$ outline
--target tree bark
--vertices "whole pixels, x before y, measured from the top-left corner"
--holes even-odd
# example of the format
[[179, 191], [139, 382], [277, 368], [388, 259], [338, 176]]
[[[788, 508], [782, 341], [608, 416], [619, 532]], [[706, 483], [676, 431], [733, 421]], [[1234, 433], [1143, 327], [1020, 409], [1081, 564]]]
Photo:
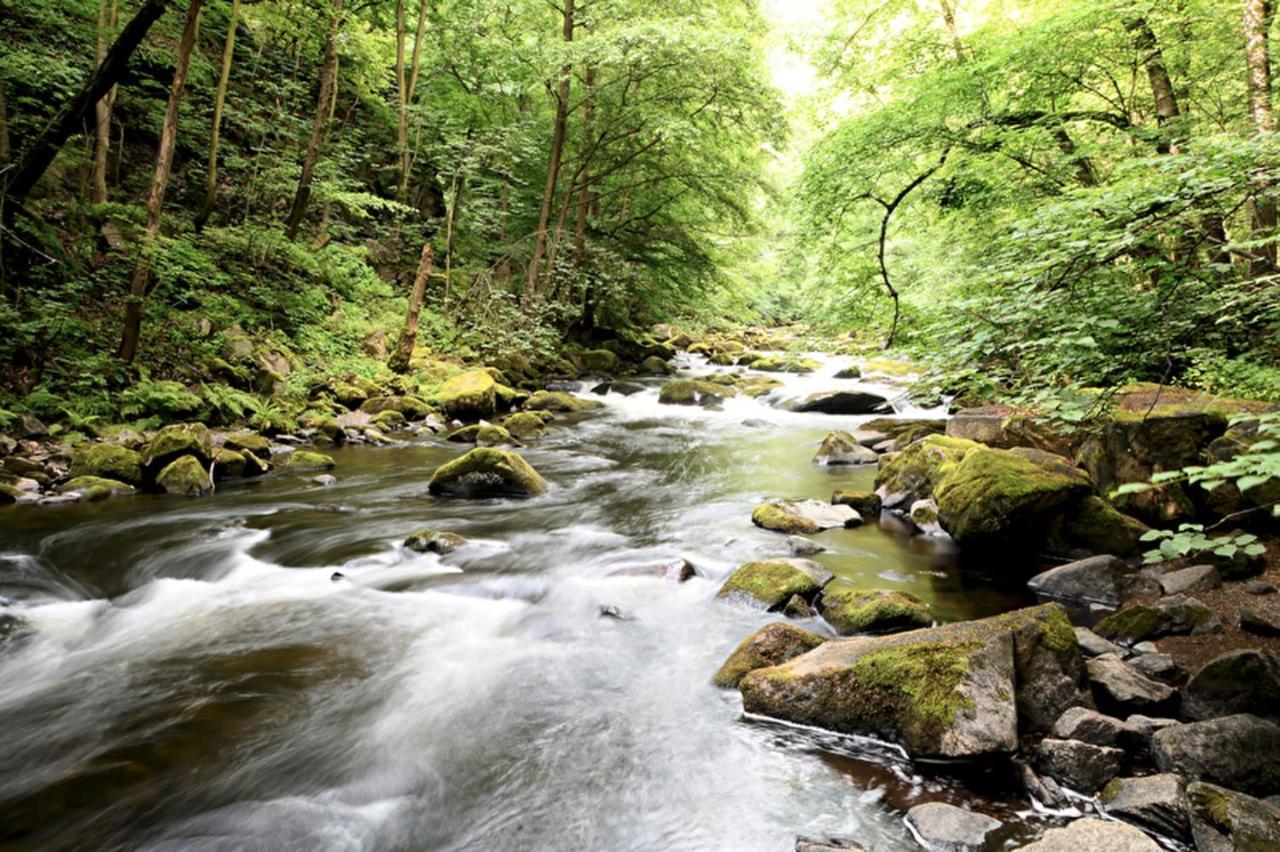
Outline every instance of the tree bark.
[[7, 123], [7, 110], [5, 98], [5, 92], [4, 81], [0, 79], [0, 166], [9, 162], [11, 154], [10, 141]]
[[425, 33], [426, 16], [428, 11], [428, 0], [422, 0], [419, 9], [411, 63], [406, 67], [405, 39], [406, 35], [406, 21], [404, 0], [397, 0], [396, 15], [396, 70], [398, 101], [398, 122], [397, 137], [399, 157], [399, 171], [397, 187], [397, 200], [402, 203], [406, 200], [411, 167], [411, 154], [409, 144], [409, 130], [408, 111], [414, 100], [420, 70], [422, 45]]
[[420, 314], [425, 297], [426, 288], [432, 269], [433, 255], [430, 243], [426, 243], [423, 247], [412, 293], [410, 299], [404, 330], [398, 343], [397, 350], [389, 365], [392, 370], [398, 373], [405, 373], [409, 371], [412, 353], [415, 346]]
[[1141, 61], [1146, 69], [1156, 108], [1157, 123], [1161, 130], [1158, 150], [1162, 153], [1178, 153], [1178, 141], [1175, 137], [1177, 120], [1182, 115], [1178, 99], [1157, 38], [1145, 18], [1137, 18], [1127, 23], [1127, 27], [1133, 35], [1136, 47], [1139, 52]]
[[145, 0], [141, 8], [120, 33], [103, 60], [57, 117], [34, 141], [4, 186], [3, 193], [11, 203], [25, 198], [45, 172], [69, 137], [82, 130], [95, 106], [124, 76], [131, 57], [151, 27], [167, 8], [170, 0]]
[[[555, 197], [566, 131], [568, 106], [571, 92], [571, 65], [561, 66], [551, 149], [533, 250], [530, 260], [525, 285], [524, 300], [527, 305], [533, 303], [537, 299], [543, 255], [546, 249], [547, 230]], [[562, 34], [564, 42], [572, 42], [574, 29], [574, 0], [564, 0]]]
[[337, 77], [338, 57], [337, 41], [342, 16], [343, 0], [333, 0], [330, 23], [326, 36], [325, 50], [320, 72], [319, 89], [312, 131], [304, 157], [302, 171], [290, 212], [286, 220], [285, 233], [290, 240], [296, 240], [310, 199], [312, 182], [321, 147], [329, 126], [330, 109]]
[[951, 37], [954, 52], [958, 61], [964, 63], [966, 59], [962, 41], [960, 37], [953, 8], [949, 0], [939, 0], [945, 25]]
[[[1275, 14], [1271, 0], [1244, 0], [1244, 29], [1246, 52], [1248, 101], [1250, 117], [1254, 129], [1260, 134], [1271, 134], [1275, 128], [1272, 102], [1269, 45], [1269, 30]], [[1262, 177], [1255, 181], [1255, 195], [1251, 205], [1251, 221], [1253, 236], [1259, 239], [1273, 236], [1277, 226], [1277, 206], [1270, 196], [1274, 186], [1269, 179]], [[1271, 243], [1251, 253], [1251, 268], [1255, 275], [1272, 273], [1276, 268], [1276, 245]]]
[[[108, 196], [107, 179], [108, 157], [110, 145], [110, 126], [116, 90], [113, 86], [106, 95], [95, 104], [95, 143], [92, 170], [92, 202], [96, 204], [106, 203]], [[99, 0], [97, 67], [101, 68], [107, 53], [107, 37], [110, 30], [114, 29], [117, 19], [116, 3], [112, 0], [108, 12], [108, 0]]]
[[147, 222], [139, 255], [132, 276], [119, 357], [126, 363], [132, 363], [139, 345], [143, 303], [150, 289], [151, 271], [151, 251], [159, 234], [164, 198], [172, 168], [180, 106], [184, 93], [192, 53], [197, 36], [203, 0], [191, 0], [186, 21], [179, 44], [173, 79], [164, 117], [156, 158], [155, 170], [147, 204]]
[[232, 0], [229, 23], [224, 44], [221, 68], [215, 98], [209, 153], [209, 161], [205, 184], [205, 195], [200, 209], [194, 221], [195, 230], [201, 233], [216, 204], [217, 187], [218, 152], [220, 140], [220, 130], [233, 58], [239, 15], [240, 0]]

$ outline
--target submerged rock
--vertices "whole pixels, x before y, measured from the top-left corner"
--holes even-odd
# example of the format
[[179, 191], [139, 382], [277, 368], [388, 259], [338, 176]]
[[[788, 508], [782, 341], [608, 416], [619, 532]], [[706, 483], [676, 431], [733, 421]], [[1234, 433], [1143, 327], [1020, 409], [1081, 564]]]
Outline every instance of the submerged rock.
[[790, 535], [786, 540], [787, 547], [791, 554], [795, 556], [812, 556], [823, 552], [828, 549], [819, 543], [799, 535]]
[[916, 837], [920, 839], [927, 849], [943, 852], [974, 852], [983, 848], [988, 835], [1002, 826], [1001, 822], [991, 817], [943, 802], [928, 802], [911, 807], [905, 818], [906, 823]]
[[408, 536], [403, 543], [406, 548], [421, 553], [432, 553], [443, 555], [450, 553], [466, 544], [468, 540], [464, 537], [455, 533], [427, 528], [418, 531]]
[[834, 431], [826, 436], [813, 460], [818, 465], [855, 465], [876, 463], [879, 457], [877, 453], [861, 445], [850, 433], [843, 431]]
[[889, 410], [888, 400], [879, 394], [863, 391], [826, 391], [812, 394], [801, 400], [788, 403], [785, 407], [792, 411], [841, 415], [860, 415], [871, 414]]
[[1163, 772], [1172, 772], [1194, 780], [1202, 780], [1260, 797], [1280, 794], [1280, 726], [1249, 714], [1238, 714], [1209, 720], [1166, 727], [1153, 734], [1151, 746], [1155, 764]]
[[862, 522], [861, 516], [848, 506], [827, 504], [817, 500], [790, 501], [786, 500], [774, 500], [756, 507], [752, 514], [752, 521], [757, 526], [769, 530], [791, 534], [813, 534], [827, 529], [859, 526]]
[[686, 559], [677, 559], [671, 561], [650, 565], [626, 568], [611, 572], [608, 576], [631, 577], [654, 577], [680, 583], [686, 582], [697, 575], [696, 567]]
[[713, 685], [724, 688], [735, 688], [746, 674], [757, 669], [778, 665], [811, 650], [824, 642], [825, 638], [785, 622], [776, 622], [760, 629], [741, 642], [724, 663], [713, 678]]
[[505, 496], [522, 497], [537, 496], [546, 492], [545, 482], [523, 458], [514, 452], [492, 448], [477, 448], [437, 468], [431, 478], [428, 488], [432, 495], [471, 498]]
[[751, 562], [740, 566], [724, 582], [716, 597], [744, 603], [769, 610], [780, 609], [795, 594], [807, 600], [812, 599], [834, 576], [815, 561], [805, 559], [793, 558]]
[[860, 590], [847, 587], [832, 588], [828, 586], [819, 602], [819, 608], [824, 618], [841, 635], [896, 632], [930, 626], [933, 620], [924, 601], [908, 593], [895, 590]]

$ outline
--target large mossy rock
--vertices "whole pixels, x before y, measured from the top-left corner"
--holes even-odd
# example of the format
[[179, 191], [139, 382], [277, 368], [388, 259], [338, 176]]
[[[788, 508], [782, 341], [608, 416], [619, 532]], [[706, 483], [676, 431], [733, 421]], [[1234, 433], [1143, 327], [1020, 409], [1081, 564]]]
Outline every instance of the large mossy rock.
[[929, 758], [975, 757], [1011, 753], [1017, 749], [1020, 732], [1047, 731], [1066, 708], [1084, 703], [1084, 666], [1071, 625], [1060, 608], [1048, 604], [977, 621], [957, 623], [887, 636], [833, 640], [782, 665], [751, 672], [739, 684], [746, 711], [847, 733], [876, 736], [901, 743], [913, 757]]
[[1110, 641], [1129, 646], [1145, 640], [1151, 640], [1170, 635], [1188, 635], [1210, 622], [1213, 617], [1212, 612], [1206, 605], [1194, 598], [1181, 595], [1176, 595], [1163, 598], [1150, 604], [1132, 604], [1104, 618], [1093, 627], [1094, 632]]
[[166, 465], [158, 474], [155, 481], [156, 487], [164, 493], [183, 495], [191, 497], [202, 496], [211, 492], [212, 488], [208, 472], [194, 455], [183, 455]]
[[834, 576], [819, 564], [809, 559], [792, 558], [752, 562], [740, 566], [728, 577], [717, 594], [718, 598], [772, 611], [780, 609], [795, 596], [811, 601]]
[[336, 464], [333, 458], [325, 454], [306, 450], [298, 450], [285, 456], [282, 466], [285, 470], [293, 472], [314, 471], [324, 471], [334, 469]]
[[97, 444], [79, 447], [73, 452], [69, 473], [70, 477], [97, 477], [127, 483], [134, 486], [140, 485], [143, 480], [143, 459], [141, 454], [131, 449], [115, 444]]
[[544, 436], [550, 431], [546, 424], [543, 413], [528, 411], [513, 414], [503, 419], [501, 425], [515, 438], [522, 441], [536, 439]]
[[469, 498], [498, 497], [532, 497], [545, 493], [546, 485], [540, 475], [519, 455], [510, 451], [492, 448], [477, 448], [437, 468], [430, 479], [429, 490], [432, 495]]
[[1189, 784], [1186, 794], [1191, 813], [1191, 827], [1196, 849], [1202, 852], [1261, 852], [1280, 849], [1280, 808], [1272, 801], [1264, 801], [1226, 788], [1203, 782]]
[[713, 685], [724, 688], [735, 688], [746, 674], [757, 669], [778, 665], [809, 651], [826, 641], [823, 637], [785, 622], [776, 622], [762, 628], [749, 636], [738, 645], [713, 678]]
[[757, 506], [752, 514], [752, 522], [763, 529], [790, 534], [811, 534], [834, 528], [855, 527], [862, 524], [862, 519], [857, 511], [846, 505], [824, 503], [817, 500], [774, 500]]
[[824, 619], [841, 635], [851, 635], [863, 633], [889, 633], [928, 627], [934, 622], [924, 601], [908, 593], [895, 590], [861, 590], [843, 586], [837, 587], [828, 586], [819, 600], [818, 607]]
[[76, 477], [58, 486], [57, 490], [59, 494], [77, 493], [81, 495], [83, 500], [94, 501], [105, 499], [114, 495], [134, 494], [136, 490], [132, 485], [117, 480], [94, 476], [85, 475]]
[[782, 356], [767, 356], [753, 359], [749, 365], [751, 369], [766, 372], [795, 373], [800, 374], [813, 372], [821, 368], [821, 364], [813, 359], [800, 357]]
[[1039, 546], [1046, 538], [1049, 521], [1069, 504], [1091, 493], [1092, 486], [1087, 475], [1070, 465], [1066, 459], [1039, 451], [1022, 452], [979, 447], [966, 453], [960, 461], [943, 471], [934, 492], [940, 525], [961, 545], [982, 547]]
[[1029, 447], [1044, 450], [1065, 456], [1073, 454], [1078, 440], [1031, 416], [1027, 413], [1006, 405], [991, 405], [964, 409], [958, 412], [946, 422], [945, 432], [948, 436], [975, 441], [994, 448], [1007, 449], [1018, 447]]
[[596, 400], [583, 399], [566, 392], [558, 391], [538, 390], [525, 403], [525, 408], [531, 411], [542, 411], [562, 413], [568, 413], [601, 408], [604, 404]]
[[244, 454], [251, 454], [268, 462], [272, 457], [270, 441], [265, 437], [254, 432], [242, 431], [227, 436], [224, 442], [224, 448]]
[[1150, 528], [1143, 522], [1119, 511], [1106, 500], [1095, 494], [1089, 494], [1071, 504], [1063, 514], [1058, 524], [1050, 533], [1051, 549], [1059, 553], [1077, 555], [1081, 553], [1104, 554], [1125, 557], [1133, 555], [1139, 551], [1141, 538]]
[[143, 455], [143, 463], [145, 470], [154, 477], [164, 468], [177, 459], [184, 456], [193, 456], [202, 467], [207, 467], [213, 456], [212, 440], [208, 428], [199, 423], [168, 425], [158, 431], [148, 443]]
[[584, 368], [591, 373], [604, 374], [613, 374], [619, 368], [619, 358], [617, 354], [606, 349], [599, 349], [595, 350], [588, 350], [582, 353], [581, 360]]
[[1280, 722], [1280, 657], [1267, 649], [1238, 649], [1221, 655], [1206, 663], [1190, 678], [1183, 693], [1182, 710], [1185, 716], [1200, 720], [1240, 713], [1248, 713]]
[[491, 417], [497, 412], [497, 382], [489, 371], [482, 369], [477, 369], [464, 372], [454, 376], [442, 384], [435, 395], [447, 415], [460, 420], [479, 420]]
[[708, 405], [717, 403], [728, 397], [736, 396], [736, 388], [707, 381], [690, 379], [677, 379], [664, 384], [660, 391], [659, 402], [665, 404], [688, 405]]
[[504, 427], [487, 423], [465, 426], [450, 433], [447, 437], [448, 441], [458, 443], [468, 443], [483, 447], [506, 446], [520, 446], [520, 442]]
[[930, 435], [912, 444], [882, 466], [877, 474], [875, 484], [886, 508], [907, 506], [919, 500], [929, 499], [943, 474], [980, 445], [971, 441], [937, 435]]

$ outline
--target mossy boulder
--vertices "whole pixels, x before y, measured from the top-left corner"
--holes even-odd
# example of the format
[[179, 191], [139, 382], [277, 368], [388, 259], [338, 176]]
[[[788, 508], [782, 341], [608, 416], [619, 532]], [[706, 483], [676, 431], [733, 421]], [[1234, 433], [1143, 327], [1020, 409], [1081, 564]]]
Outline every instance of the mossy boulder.
[[79, 492], [84, 500], [95, 501], [107, 498], [114, 495], [136, 494], [136, 489], [131, 485], [117, 480], [89, 475], [83, 475], [74, 478], [60, 485], [57, 490], [63, 494]]
[[764, 372], [801, 373], [808, 373], [813, 372], [821, 368], [821, 364], [813, 359], [787, 356], [768, 356], [759, 358], [750, 363], [749, 368]]
[[774, 500], [757, 506], [752, 514], [752, 522], [763, 529], [790, 534], [813, 534], [827, 529], [859, 526], [862, 522], [861, 516], [848, 506], [824, 503], [817, 500]]
[[915, 501], [931, 497], [943, 474], [960, 462], [967, 454], [981, 446], [975, 442], [938, 435], [930, 435], [912, 444], [886, 462], [883, 457], [875, 482], [877, 490], [887, 508], [909, 505]]
[[1021, 452], [978, 447], [942, 472], [934, 492], [940, 525], [961, 545], [985, 547], [1040, 547], [1047, 535], [1049, 521], [1069, 504], [1092, 492], [1092, 484], [1085, 473], [1071, 466], [1066, 459], [1037, 451]]
[[674, 372], [674, 368], [669, 365], [665, 359], [655, 356], [650, 356], [643, 359], [638, 370], [642, 375], [657, 376], [661, 376], [668, 375]]
[[1265, 801], [1226, 788], [1203, 782], [1194, 782], [1187, 786], [1186, 797], [1192, 815], [1192, 829], [1197, 849], [1213, 852], [1220, 850], [1239, 850], [1243, 852], [1261, 852], [1280, 849], [1280, 810], [1273, 801]]
[[584, 351], [581, 356], [581, 362], [586, 370], [593, 373], [611, 374], [617, 371], [619, 364], [619, 358], [617, 354], [606, 349], [597, 349]]
[[164, 493], [182, 495], [190, 497], [202, 496], [211, 492], [212, 488], [208, 472], [194, 455], [182, 455], [164, 467], [158, 474], [155, 481], [156, 487]]
[[399, 411], [390, 409], [379, 412], [370, 418], [369, 423], [370, 425], [383, 430], [391, 430], [403, 428], [408, 421], [405, 415]]
[[925, 602], [910, 593], [893, 590], [861, 590], [843, 586], [827, 586], [818, 602], [818, 607], [824, 618], [840, 635], [851, 635], [863, 633], [889, 633], [931, 626], [933, 619]]
[[736, 688], [744, 676], [754, 670], [778, 665], [816, 648], [827, 639], [785, 622], [776, 622], [760, 629], [742, 641], [719, 669], [712, 680], [714, 685], [723, 688]]
[[1010, 754], [1018, 748], [1020, 733], [1048, 729], [1065, 708], [1083, 703], [1084, 668], [1070, 623], [1061, 609], [1048, 604], [977, 621], [956, 623], [886, 636], [832, 640], [784, 664], [748, 673], [739, 684], [746, 711], [852, 734], [869, 735], [901, 743], [914, 758], [965, 758]]
[[757, 398], [765, 395], [778, 388], [783, 386], [783, 382], [775, 378], [767, 376], [746, 376], [738, 379], [734, 386], [738, 393], [749, 398]]
[[1099, 636], [1120, 644], [1127, 645], [1171, 635], [1188, 635], [1212, 622], [1212, 610], [1194, 598], [1179, 595], [1160, 599], [1152, 604], [1132, 604], [1106, 617], [1097, 623], [1093, 629]]
[[813, 459], [814, 463], [821, 465], [846, 465], [873, 464], [878, 461], [878, 455], [873, 451], [863, 446], [854, 435], [846, 431], [833, 431], [826, 436]]
[[265, 437], [254, 432], [242, 431], [227, 436], [223, 445], [226, 449], [256, 456], [260, 459], [269, 461], [272, 455], [270, 441]]
[[1065, 554], [1107, 554], [1124, 557], [1135, 554], [1140, 548], [1140, 538], [1150, 528], [1141, 521], [1122, 513], [1106, 500], [1096, 494], [1089, 494], [1073, 503], [1063, 515], [1060, 526], [1051, 537], [1054, 551]]
[[520, 446], [520, 442], [512, 436], [508, 430], [502, 426], [485, 423], [480, 423], [463, 427], [449, 434], [447, 440], [458, 443], [471, 443], [483, 447], [506, 446]]
[[558, 391], [538, 390], [524, 404], [526, 409], [532, 411], [544, 411], [562, 413], [568, 413], [601, 408], [604, 404], [596, 400], [581, 399], [568, 392]]
[[717, 594], [717, 598], [746, 604], [771, 611], [781, 609], [794, 595], [810, 601], [834, 576], [815, 561], [797, 558], [750, 562], [739, 567], [728, 577]]
[[136, 486], [143, 482], [143, 459], [141, 454], [131, 449], [115, 444], [96, 444], [79, 447], [73, 452], [69, 473], [70, 477], [96, 477], [119, 481]]
[[687, 379], [678, 379], [664, 384], [659, 393], [659, 402], [665, 404], [688, 405], [705, 405], [716, 404], [726, 397], [736, 396], [735, 388], [703, 380]]
[[994, 448], [1007, 449], [1018, 447], [1029, 447], [1044, 450], [1066, 456], [1073, 455], [1079, 441], [1079, 433], [1067, 434], [1025, 410], [1006, 405], [988, 405], [963, 409], [945, 422], [945, 432], [948, 436], [972, 440]]
[[345, 430], [334, 417], [326, 412], [314, 411], [307, 411], [298, 417], [298, 427], [307, 430], [313, 430], [317, 433], [315, 439], [316, 443], [340, 446], [347, 443], [348, 437]]
[[502, 421], [502, 425], [510, 435], [519, 440], [523, 441], [535, 439], [545, 436], [549, 431], [541, 415], [535, 412], [518, 412], [507, 417]]
[[282, 465], [283, 469], [293, 472], [300, 472], [322, 470], [332, 470], [337, 466], [333, 458], [325, 454], [306, 450], [296, 450], [285, 457]]
[[223, 447], [214, 450], [213, 469], [215, 479], [235, 478], [244, 476], [247, 464], [245, 454]]
[[421, 553], [433, 553], [441, 555], [448, 554], [467, 543], [467, 539], [455, 533], [430, 529], [422, 529], [408, 536], [403, 543], [406, 548]]
[[331, 388], [334, 399], [348, 409], [357, 409], [370, 397], [370, 393], [356, 384], [343, 382], [338, 382], [333, 384]]
[[493, 497], [529, 497], [544, 494], [547, 487], [541, 477], [522, 457], [513, 452], [492, 448], [477, 448], [437, 468], [430, 479], [429, 490], [432, 495], [470, 498]]
[[434, 407], [427, 401], [415, 396], [392, 396], [384, 395], [371, 397], [362, 404], [359, 410], [372, 415], [376, 415], [386, 411], [397, 411], [410, 420], [422, 419], [434, 413]]
[[865, 520], [869, 518], [874, 519], [880, 515], [882, 504], [881, 497], [873, 491], [855, 490], [838, 490], [833, 493], [831, 500], [831, 504], [850, 506]]
[[1248, 713], [1280, 722], [1280, 658], [1274, 652], [1264, 649], [1245, 648], [1227, 652], [1206, 663], [1189, 680], [1184, 690], [1181, 709], [1184, 716], [1200, 720], [1239, 713]]
[[159, 430], [148, 443], [143, 455], [143, 465], [147, 472], [154, 475], [180, 457], [193, 456], [201, 467], [207, 467], [212, 458], [213, 452], [212, 440], [208, 428], [199, 423], [169, 425]]

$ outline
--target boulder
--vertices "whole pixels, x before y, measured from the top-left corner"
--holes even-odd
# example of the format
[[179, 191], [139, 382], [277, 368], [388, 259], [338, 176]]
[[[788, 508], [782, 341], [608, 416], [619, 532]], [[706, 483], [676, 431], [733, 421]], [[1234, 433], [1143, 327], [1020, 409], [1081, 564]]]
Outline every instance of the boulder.
[[1016, 749], [1020, 730], [1044, 730], [1068, 707], [1082, 702], [1083, 665], [1069, 623], [1061, 609], [1048, 604], [978, 621], [962, 622], [887, 636], [830, 640], [814, 650], [781, 665], [752, 672], [740, 684], [746, 711], [841, 732], [874, 736], [899, 742], [915, 757], [970, 757], [1010, 753]]
[[945, 431], [948, 436], [974, 441], [996, 448], [1007, 449], [1018, 447], [1030, 447], [1068, 456], [1074, 450], [1072, 439], [1052, 426], [1009, 406], [994, 405], [963, 409], [947, 420]]
[[184, 495], [190, 497], [202, 496], [213, 491], [208, 472], [194, 455], [184, 455], [177, 458], [160, 470], [155, 479], [156, 487], [164, 493]]
[[874, 492], [867, 491], [839, 490], [834, 492], [831, 501], [832, 505], [841, 505], [848, 506], [856, 511], [863, 519], [879, 517], [882, 503], [880, 496]]
[[619, 368], [619, 359], [617, 354], [606, 349], [598, 349], [584, 351], [581, 356], [582, 365], [589, 373], [604, 374], [613, 374]]
[[544, 411], [562, 413], [568, 413], [601, 408], [604, 404], [596, 400], [581, 399], [567, 392], [561, 391], [539, 390], [533, 394], [525, 404], [525, 408], [530, 411]]
[[1158, 577], [1158, 582], [1164, 595], [1176, 595], [1194, 592], [1209, 591], [1221, 587], [1222, 581], [1218, 569], [1212, 565], [1194, 565], [1189, 567], [1169, 572]]
[[242, 431], [227, 435], [222, 446], [226, 449], [246, 454], [252, 454], [263, 460], [270, 460], [272, 455], [270, 440], [254, 432]]
[[1104, 711], [1127, 717], [1129, 713], [1162, 711], [1173, 706], [1176, 693], [1171, 687], [1148, 678], [1118, 658], [1104, 656], [1088, 660], [1086, 664], [1094, 698], [1098, 707]]
[[819, 600], [818, 607], [824, 618], [841, 636], [863, 633], [890, 633], [930, 626], [934, 621], [924, 601], [909, 593], [893, 590], [861, 590], [843, 586], [834, 588], [828, 585]]
[[894, 508], [912, 503], [917, 500], [930, 498], [943, 472], [958, 463], [966, 454], [980, 446], [972, 442], [935, 435], [931, 435], [911, 445], [893, 457], [882, 457], [875, 484], [886, 508]]
[[834, 576], [816, 562], [807, 559], [791, 558], [746, 563], [735, 570], [724, 582], [716, 597], [768, 610], [780, 609], [794, 594], [810, 601]]
[[799, 373], [811, 373], [821, 368], [821, 364], [813, 359], [789, 356], [776, 357], [772, 356], [758, 357], [749, 362], [749, 368], [756, 370], [766, 372]]
[[1171, 772], [1141, 777], [1116, 778], [1104, 788], [1099, 798], [1106, 814], [1135, 825], [1147, 831], [1184, 842], [1190, 838], [1188, 808], [1181, 778]]
[[1156, 678], [1170, 678], [1176, 675], [1179, 670], [1176, 663], [1171, 655], [1155, 652], [1147, 652], [1130, 657], [1127, 661], [1129, 665], [1147, 677]]
[[1046, 738], [1036, 747], [1035, 762], [1037, 771], [1052, 778], [1073, 791], [1091, 795], [1108, 783], [1122, 770], [1126, 752], [1117, 748], [1092, 744], [1077, 740]]
[[284, 457], [281, 467], [292, 472], [299, 472], [323, 470], [331, 470], [337, 466], [332, 457], [321, 453], [305, 450], [297, 450]]
[[1188, 785], [1186, 794], [1191, 814], [1191, 829], [1197, 852], [1258, 852], [1280, 849], [1280, 809], [1272, 803], [1212, 784], [1200, 782]]
[[1280, 793], [1280, 726], [1250, 714], [1239, 714], [1203, 721], [1166, 727], [1153, 734], [1151, 745], [1154, 761], [1159, 770], [1217, 784], [1255, 796], [1263, 797]]
[[448, 417], [461, 420], [479, 420], [494, 416], [497, 410], [497, 382], [492, 373], [484, 369], [473, 369], [458, 374], [445, 381], [436, 392], [435, 396]]
[[1241, 629], [1258, 636], [1269, 637], [1275, 637], [1280, 636], [1280, 608], [1274, 605], [1258, 603], [1241, 607], [1239, 617]]
[[245, 475], [247, 464], [245, 454], [223, 447], [215, 449], [212, 467], [214, 479], [218, 480], [241, 477]]
[[1056, 721], [1051, 732], [1052, 736], [1060, 740], [1075, 740], [1095, 745], [1118, 748], [1126, 748], [1142, 739], [1141, 731], [1122, 720], [1106, 715], [1087, 707], [1079, 706], [1070, 708]]
[[1076, 626], [1074, 630], [1081, 650], [1087, 656], [1093, 657], [1108, 654], [1115, 654], [1122, 657], [1124, 653], [1123, 648], [1100, 637], [1091, 630], [1087, 628]]
[[506, 417], [502, 422], [502, 427], [506, 429], [511, 436], [522, 441], [536, 439], [544, 436], [550, 431], [541, 415], [536, 412], [520, 412]]
[[878, 461], [878, 454], [860, 444], [853, 435], [844, 431], [834, 431], [826, 436], [813, 460], [818, 465], [854, 465], [874, 463]]
[[663, 385], [659, 394], [659, 402], [663, 404], [692, 405], [713, 405], [722, 402], [725, 397], [736, 396], [736, 390], [731, 387], [701, 380], [687, 379], [677, 379]]
[[83, 477], [96, 477], [119, 481], [135, 486], [141, 485], [143, 480], [142, 457], [140, 453], [122, 446], [113, 444], [96, 444], [77, 448], [73, 451], [69, 474], [72, 478]]
[[1023, 852], [1103, 852], [1162, 852], [1161, 847], [1141, 831], [1124, 823], [1091, 817], [1076, 820], [1065, 827], [1048, 829], [1040, 840], [1020, 847]]
[[429, 482], [428, 490], [432, 495], [469, 498], [496, 497], [529, 497], [545, 494], [546, 484], [535, 470], [519, 455], [510, 451], [492, 448], [476, 448], [436, 469]]
[[1182, 711], [1187, 717], [1199, 720], [1241, 713], [1247, 713], [1280, 721], [1280, 657], [1271, 651], [1260, 649], [1241, 649], [1225, 653], [1206, 663], [1190, 678], [1183, 692]]
[[45, 438], [49, 433], [47, 426], [38, 418], [34, 414], [24, 413], [18, 416], [12, 427], [14, 435], [21, 440]]
[[819, 543], [799, 535], [789, 535], [786, 540], [787, 548], [792, 555], [797, 556], [812, 556], [823, 552], [828, 549]]
[[848, 506], [827, 504], [817, 500], [775, 500], [757, 506], [752, 515], [752, 523], [764, 529], [791, 534], [813, 534], [827, 529], [859, 526], [862, 522], [861, 516]]
[[903, 449], [913, 443], [930, 435], [944, 435], [948, 422], [946, 418], [904, 418], [895, 416], [876, 418], [866, 422], [857, 432], [864, 437], [864, 445], [873, 446], [880, 441], [870, 439], [875, 434], [892, 439], [897, 449]]
[[1080, 603], [1092, 603], [1115, 607], [1129, 598], [1158, 592], [1158, 585], [1148, 578], [1131, 570], [1124, 561], [1114, 556], [1105, 555], [1091, 557], [1062, 565], [1036, 575], [1027, 584], [1035, 594], [1054, 599]]
[[640, 364], [639, 372], [643, 375], [656, 376], [670, 375], [675, 370], [663, 359], [655, 356], [648, 356]]
[[470, 443], [482, 447], [509, 446], [521, 446], [520, 442], [514, 438], [505, 427], [485, 423], [465, 426], [452, 432], [447, 436], [447, 440], [457, 443]]
[[713, 678], [713, 685], [724, 688], [736, 688], [743, 677], [753, 670], [778, 665], [807, 652], [823, 643], [825, 638], [785, 622], [776, 622], [762, 628], [749, 636], [738, 645]]
[[1089, 494], [1069, 505], [1058, 524], [1050, 533], [1051, 545], [1054, 550], [1064, 553], [1110, 554], [1127, 557], [1136, 554], [1141, 548], [1141, 536], [1149, 531], [1149, 527], [1137, 519], [1122, 513], [1100, 496]]
[[1174, 596], [1161, 599], [1152, 604], [1133, 604], [1110, 615], [1098, 622], [1093, 629], [1100, 636], [1123, 645], [1131, 646], [1142, 641], [1172, 635], [1186, 635], [1205, 628], [1212, 621], [1212, 613], [1207, 606], [1194, 598], [1183, 596]]
[[199, 423], [169, 425], [159, 430], [149, 441], [143, 454], [143, 466], [150, 475], [154, 476], [176, 459], [185, 456], [192, 456], [202, 468], [208, 467], [213, 455], [212, 441], [208, 428]]
[[834, 378], [854, 380], [862, 378], [862, 371], [856, 366], [852, 365], [839, 370], [834, 374]]
[[837, 391], [813, 393], [801, 400], [789, 402], [785, 407], [796, 412], [831, 414], [836, 415], [864, 415], [889, 410], [888, 400], [879, 394], [863, 391]]
[[443, 555], [450, 553], [467, 543], [468, 539], [455, 533], [427, 528], [411, 534], [404, 540], [403, 545], [410, 550], [421, 553], [432, 553]]
[[136, 490], [133, 486], [116, 480], [93, 476], [78, 476], [58, 486], [57, 490], [59, 494], [79, 493], [82, 499], [90, 501], [96, 501], [115, 495], [133, 494]]
[[1089, 493], [1092, 487], [1087, 476], [1063, 458], [1044, 453], [1033, 456], [1027, 453], [978, 447], [942, 472], [933, 496], [937, 502], [941, 526], [961, 545], [987, 547], [1038, 547], [1044, 542], [1050, 518], [1076, 499]]
[[927, 849], [939, 852], [976, 852], [984, 847], [988, 835], [1002, 827], [1002, 823], [994, 818], [943, 802], [929, 802], [913, 806], [908, 811], [904, 820], [913, 834]]

